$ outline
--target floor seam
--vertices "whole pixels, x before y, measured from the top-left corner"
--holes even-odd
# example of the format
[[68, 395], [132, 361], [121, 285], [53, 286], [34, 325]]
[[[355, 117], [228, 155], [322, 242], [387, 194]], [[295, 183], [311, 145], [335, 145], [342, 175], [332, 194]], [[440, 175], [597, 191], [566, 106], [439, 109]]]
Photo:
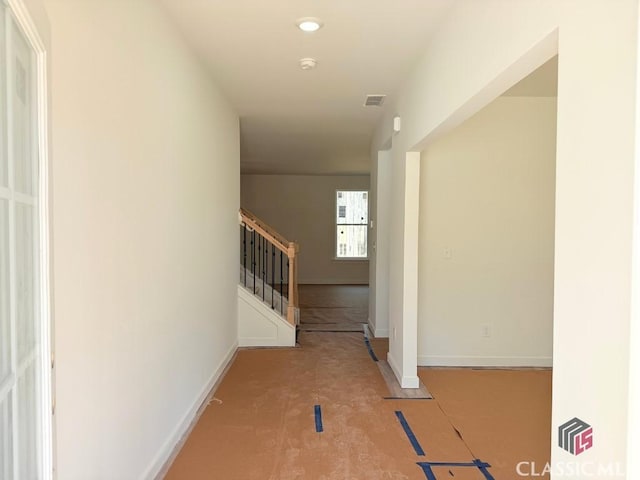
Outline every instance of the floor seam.
[[478, 458], [464, 438], [462, 434], [455, 425], [451, 419], [449, 415], [444, 409], [435, 396], [433, 396], [433, 399], [436, 403], [438, 407], [445, 417], [447, 421], [456, 434], [460, 439], [465, 447], [471, 455], [474, 460]]

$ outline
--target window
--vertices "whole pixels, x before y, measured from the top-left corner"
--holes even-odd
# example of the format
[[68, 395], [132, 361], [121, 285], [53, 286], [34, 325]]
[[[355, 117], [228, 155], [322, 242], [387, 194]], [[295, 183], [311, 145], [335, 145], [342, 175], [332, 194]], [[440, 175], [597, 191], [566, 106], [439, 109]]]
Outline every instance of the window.
[[336, 258], [367, 258], [368, 196], [368, 191], [337, 191], [336, 200]]

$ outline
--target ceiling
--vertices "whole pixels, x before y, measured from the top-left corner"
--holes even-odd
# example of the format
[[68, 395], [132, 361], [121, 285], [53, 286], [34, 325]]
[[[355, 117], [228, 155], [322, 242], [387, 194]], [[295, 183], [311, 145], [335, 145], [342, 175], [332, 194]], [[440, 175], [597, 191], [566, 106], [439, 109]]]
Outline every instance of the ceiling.
[[[241, 168], [243, 173], [296, 174], [356, 174], [369, 172], [369, 147], [374, 128], [385, 107], [362, 107], [367, 94], [388, 94], [387, 103], [417, 61], [430, 36], [456, 0], [160, 0], [191, 45], [206, 63], [215, 80], [241, 117]], [[298, 30], [295, 23], [299, 17], [319, 17], [324, 23], [323, 29], [311, 34]], [[314, 57], [318, 63], [317, 69], [302, 71], [297, 63], [303, 57]]]

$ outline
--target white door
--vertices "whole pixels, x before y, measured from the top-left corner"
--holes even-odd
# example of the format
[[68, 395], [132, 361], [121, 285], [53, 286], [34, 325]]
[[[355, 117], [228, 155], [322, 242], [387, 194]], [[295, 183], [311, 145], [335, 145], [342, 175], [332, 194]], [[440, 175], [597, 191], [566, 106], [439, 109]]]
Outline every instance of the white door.
[[49, 352], [43, 328], [42, 300], [40, 240], [41, 226], [39, 191], [39, 144], [36, 52], [21, 29], [13, 11], [0, 0], [0, 342], [0, 478], [4, 480], [27, 480], [49, 478], [49, 472], [44, 467], [43, 455], [47, 454], [42, 442], [47, 436], [51, 407], [44, 408], [44, 399], [51, 398], [46, 391], [49, 383], [43, 381], [50, 373], [43, 356]]

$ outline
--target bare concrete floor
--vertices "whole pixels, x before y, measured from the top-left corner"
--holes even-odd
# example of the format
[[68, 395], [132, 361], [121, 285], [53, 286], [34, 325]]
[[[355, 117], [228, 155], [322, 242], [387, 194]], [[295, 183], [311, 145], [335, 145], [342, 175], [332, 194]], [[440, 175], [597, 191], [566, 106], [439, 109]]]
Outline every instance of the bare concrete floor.
[[[376, 364], [369, 355], [361, 333], [300, 332], [300, 348], [242, 350], [166, 476], [168, 480], [233, 479], [259, 480], [272, 479], [356, 479], [369, 480], [396, 479], [423, 480], [428, 477], [418, 462], [470, 463], [476, 458], [491, 465], [487, 470], [496, 480], [518, 478], [515, 468], [519, 461], [534, 461], [540, 466], [549, 460], [550, 447], [551, 371], [523, 370], [421, 369], [419, 375], [434, 396], [434, 400], [385, 400], [388, 390]], [[436, 479], [488, 479], [477, 467], [456, 466], [431, 466]], [[424, 454], [419, 456], [397, 417], [396, 411], [401, 411]], [[387, 349], [385, 340], [373, 339], [372, 346], [382, 359]], [[323, 431], [316, 432], [314, 405], [321, 406]]]

